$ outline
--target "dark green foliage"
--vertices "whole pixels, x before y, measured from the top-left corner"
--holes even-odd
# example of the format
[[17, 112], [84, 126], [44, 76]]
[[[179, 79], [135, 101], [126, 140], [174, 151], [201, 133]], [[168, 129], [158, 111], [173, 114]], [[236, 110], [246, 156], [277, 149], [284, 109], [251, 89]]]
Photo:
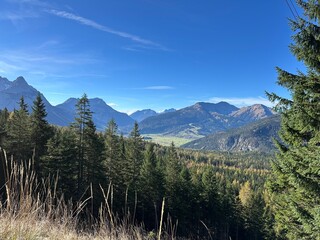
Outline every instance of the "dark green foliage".
[[157, 229], [160, 219], [160, 214], [162, 199], [164, 195], [164, 178], [163, 173], [158, 166], [158, 162], [157, 157], [154, 151], [154, 144], [149, 144], [146, 149], [142, 166], [140, 172], [140, 178], [139, 185], [140, 183], [139, 191], [140, 189], [141, 202], [143, 214], [143, 220], [149, 228]]
[[3, 148], [4, 143], [7, 133], [7, 124], [9, 117], [9, 113], [7, 109], [6, 108], [2, 110], [0, 110], [0, 146], [2, 146]]
[[52, 137], [53, 133], [52, 127], [49, 125], [46, 119], [47, 113], [42, 99], [40, 94], [39, 93], [36, 99], [33, 103], [31, 118], [31, 141], [33, 145], [34, 157], [33, 155], [34, 167], [35, 171], [40, 175], [41, 171], [40, 167], [41, 165], [40, 158], [46, 154], [47, 147], [46, 146], [48, 140]]
[[141, 136], [139, 131], [139, 127], [137, 122], [135, 122], [134, 126], [129, 136], [128, 143], [127, 159], [128, 163], [127, 171], [125, 175], [126, 175], [127, 181], [126, 179], [126, 183], [129, 187], [129, 184], [133, 189], [135, 191], [137, 190], [137, 186], [138, 178], [140, 174], [140, 170], [143, 160], [143, 155], [144, 147], [143, 140]]
[[273, 176], [269, 183], [269, 188], [272, 193], [273, 206], [273, 211], [276, 223], [275, 228], [278, 234], [284, 236], [289, 239], [320, 239], [320, 200], [319, 196], [320, 190], [320, 109], [320, 57], [319, 20], [320, 14], [318, 1], [297, 1], [299, 5], [303, 8], [305, 18], [300, 18], [295, 21], [291, 21], [292, 28], [295, 33], [293, 37], [294, 43], [290, 47], [297, 59], [303, 61], [307, 68], [307, 73], [293, 74], [278, 68], [278, 84], [288, 89], [291, 93], [292, 99], [287, 99], [280, 97], [275, 94], [269, 94], [270, 99], [279, 101], [276, 107], [281, 113], [282, 121], [280, 135], [282, 141], [278, 143], [279, 152], [276, 159], [273, 164]]
[[112, 210], [118, 214], [123, 214], [123, 205], [125, 201], [125, 194], [126, 188], [125, 181], [126, 159], [125, 149], [123, 137], [119, 137], [117, 133], [118, 127], [113, 119], [109, 121], [106, 131], [105, 129], [104, 142], [105, 160], [104, 162], [106, 171], [106, 175], [108, 179], [108, 184], [111, 184], [113, 192], [113, 196], [117, 201], [112, 200], [111, 205]]
[[63, 129], [59, 128], [55, 129], [53, 137], [48, 141], [47, 146], [47, 154], [41, 158], [43, 165], [43, 176], [47, 176], [50, 175], [54, 177], [58, 175], [58, 185], [59, 189], [65, 196], [68, 199], [76, 195], [77, 183], [76, 175], [77, 171], [76, 158], [78, 151], [77, 140], [74, 131], [67, 129]]
[[110, 181], [116, 189], [119, 189], [124, 183], [124, 171], [123, 173], [124, 167], [123, 156], [121, 153], [120, 139], [117, 133], [118, 129], [118, 127], [114, 120], [112, 119], [108, 124], [108, 126], [105, 132], [105, 156], [106, 158], [105, 162], [108, 176]]
[[7, 124], [7, 134], [5, 142], [5, 148], [9, 154], [9, 155], [13, 155], [15, 159], [19, 162], [27, 161], [31, 160], [32, 154], [31, 130], [31, 123], [29, 115], [27, 110], [27, 106], [24, 101], [22, 96], [19, 103], [21, 109], [13, 111], [10, 115]]

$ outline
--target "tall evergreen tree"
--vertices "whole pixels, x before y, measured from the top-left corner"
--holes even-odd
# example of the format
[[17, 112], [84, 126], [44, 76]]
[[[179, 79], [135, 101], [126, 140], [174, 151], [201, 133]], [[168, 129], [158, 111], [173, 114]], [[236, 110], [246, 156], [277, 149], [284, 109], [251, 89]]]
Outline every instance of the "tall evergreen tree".
[[204, 208], [202, 221], [205, 222], [208, 227], [215, 233], [217, 232], [217, 222], [220, 220], [219, 211], [221, 209], [220, 202], [217, 185], [216, 179], [212, 166], [208, 166], [204, 171], [202, 175], [202, 187], [201, 191], [203, 200], [202, 205], [203, 209]]
[[47, 113], [42, 99], [40, 93], [38, 93], [38, 94], [34, 102], [33, 102], [31, 118], [31, 140], [33, 145], [34, 155], [34, 168], [37, 173], [41, 175], [40, 168], [41, 163], [40, 162], [40, 158], [46, 153], [47, 147], [46, 145], [48, 140], [52, 137], [53, 133], [52, 127], [49, 124], [46, 119]]
[[10, 114], [7, 126], [7, 135], [5, 143], [5, 148], [11, 156], [12, 154], [15, 160], [19, 162], [27, 161], [31, 159], [32, 155], [31, 132], [31, 124], [30, 119], [27, 108], [27, 103], [26, 105], [22, 96], [19, 102], [20, 110], [16, 110]]
[[106, 163], [107, 173], [110, 181], [114, 186], [117, 190], [120, 188], [123, 182], [122, 178], [123, 176], [123, 165], [121, 153], [119, 136], [117, 135], [118, 127], [115, 121], [113, 119], [109, 121], [108, 126], [105, 132], [105, 149]]
[[77, 160], [78, 172], [77, 176], [78, 184], [77, 189], [78, 187], [78, 194], [79, 196], [83, 193], [84, 189], [84, 184], [85, 156], [85, 152], [86, 130], [87, 126], [88, 128], [88, 123], [92, 121], [92, 113], [90, 109], [89, 99], [88, 99], [86, 94], [84, 94], [78, 101], [76, 105], [76, 113], [75, 122], [71, 125], [72, 127], [75, 131], [77, 136], [78, 146], [78, 153]]
[[173, 217], [174, 221], [178, 220], [182, 220], [181, 218], [180, 211], [184, 207], [182, 203], [182, 199], [183, 194], [181, 190], [183, 189], [183, 179], [181, 175], [182, 168], [182, 164], [178, 158], [177, 152], [173, 142], [172, 143], [168, 150], [166, 158], [165, 167], [165, 195], [167, 202], [167, 207], [169, 214]]
[[137, 186], [138, 180], [140, 174], [140, 170], [143, 160], [143, 153], [144, 149], [143, 140], [141, 136], [139, 131], [139, 127], [137, 122], [135, 122], [134, 126], [129, 136], [128, 143], [128, 153], [127, 151], [128, 160], [127, 158], [128, 164], [128, 169], [127, 175], [129, 182], [129, 183], [135, 192], [137, 190]]
[[164, 178], [163, 174], [157, 165], [157, 158], [154, 151], [154, 144], [149, 144], [146, 149], [140, 173], [140, 195], [142, 199], [142, 203], [143, 219], [146, 226], [150, 228], [157, 228], [160, 219], [157, 217], [161, 215], [160, 214], [161, 202], [164, 195]]
[[84, 153], [84, 172], [85, 180], [87, 184], [93, 184], [97, 188], [99, 188], [99, 180], [102, 176], [100, 175], [104, 174], [103, 157], [102, 153], [103, 151], [103, 138], [100, 138], [96, 131], [96, 127], [91, 119], [89, 119], [85, 127], [84, 132], [83, 146], [84, 150], [83, 155]]
[[43, 176], [49, 176], [49, 175], [54, 177], [58, 176], [58, 190], [65, 195], [66, 199], [68, 199], [76, 196], [77, 182], [77, 177], [78, 171], [76, 161], [78, 153], [77, 144], [77, 139], [75, 133], [71, 130], [67, 128], [66, 129], [62, 129], [58, 128], [60, 129], [55, 129], [54, 134], [47, 142], [47, 152], [41, 159], [43, 170]]
[[290, 46], [291, 50], [298, 60], [303, 61], [307, 68], [307, 73], [302, 73], [294, 74], [278, 68], [278, 84], [288, 89], [291, 93], [292, 99], [286, 99], [274, 94], [268, 94], [272, 101], [278, 101], [276, 107], [281, 113], [282, 121], [280, 135], [282, 141], [277, 143], [279, 151], [277, 158], [273, 164], [273, 178], [269, 183], [271, 192], [273, 193], [274, 209], [276, 223], [275, 227], [278, 233], [283, 234], [289, 239], [320, 239], [320, 127], [320, 44], [319, 31], [320, 6], [318, 2], [313, 0], [306, 1], [298, 0], [297, 2], [304, 11], [304, 17], [298, 17], [295, 21], [291, 21], [292, 28], [295, 33], [293, 39], [295, 43]]

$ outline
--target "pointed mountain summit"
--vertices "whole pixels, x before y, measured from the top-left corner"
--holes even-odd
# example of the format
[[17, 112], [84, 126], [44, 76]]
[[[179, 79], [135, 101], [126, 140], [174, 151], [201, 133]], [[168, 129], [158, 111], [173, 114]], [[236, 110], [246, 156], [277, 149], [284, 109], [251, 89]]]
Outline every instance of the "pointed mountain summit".
[[[12, 82], [8, 80], [3, 78], [0, 81], [0, 109], [6, 108], [10, 111], [12, 111], [19, 108], [19, 100], [23, 95], [25, 102], [28, 106], [29, 113], [32, 111], [33, 102], [36, 98], [39, 92], [34, 88], [28, 84], [26, 80], [22, 77], [18, 77], [17, 79]], [[41, 97], [46, 108], [48, 114], [47, 119], [50, 123], [62, 126], [67, 126], [73, 118], [73, 116], [64, 111], [57, 110], [55, 107], [50, 104], [43, 94], [40, 93]]]
[[5, 78], [1, 78], [0, 85], [0, 109], [4, 108], [5, 106], [10, 112], [14, 109], [18, 109], [19, 108], [19, 104], [18, 103], [21, 97], [23, 96], [26, 104], [29, 106], [29, 110], [30, 110], [34, 100], [38, 94], [38, 91], [27, 83], [25, 79], [22, 77], [18, 77], [16, 80], [12, 81], [12, 82]]
[[12, 82], [12, 86], [17, 86], [26, 87], [30, 85], [26, 82], [26, 80], [21, 76], [19, 76], [17, 79]]

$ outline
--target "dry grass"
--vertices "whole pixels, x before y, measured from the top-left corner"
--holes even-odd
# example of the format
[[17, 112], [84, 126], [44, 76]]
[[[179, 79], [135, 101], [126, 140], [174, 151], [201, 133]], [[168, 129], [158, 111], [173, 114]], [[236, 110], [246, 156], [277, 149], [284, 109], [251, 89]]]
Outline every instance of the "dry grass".
[[31, 168], [30, 164], [24, 167], [13, 163], [12, 158], [10, 162], [5, 158], [5, 163], [11, 162], [10, 167], [7, 168], [6, 174], [6, 200], [0, 204], [0, 240], [9, 239], [29, 240], [40, 239], [80, 239], [153, 239], [153, 237], [148, 237], [143, 228], [134, 226], [123, 221], [115, 221], [113, 218], [112, 225], [109, 216], [111, 214], [106, 211], [107, 207], [101, 208], [100, 215], [100, 219], [96, 220], [94, 224], [86, 225], [80, 223], [79, 215], [83, 210], [88, 199], [75, 205], [66, 202], [62, 197], [58, 197], [55, 190], [56, 182], [52, 183], [49, 181], [37, 182], [35, 175]]

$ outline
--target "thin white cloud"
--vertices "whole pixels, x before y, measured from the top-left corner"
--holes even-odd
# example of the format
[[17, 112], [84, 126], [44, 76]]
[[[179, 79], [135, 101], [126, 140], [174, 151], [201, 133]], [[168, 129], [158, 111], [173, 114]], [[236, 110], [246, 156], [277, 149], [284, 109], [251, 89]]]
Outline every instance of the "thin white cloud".
[[42, 43], [37, 47], [35, 47], [39, 50], [46, 49], [53, 46], [57, 46], [59, 43], [59, 41], [55, 40], [50, 40], [46, 41]]
[[0, 20], [8, 20], [14, 23], [17, 21], [19, 21], [23, 20], [27, 18], [35, 18], [39, 16], [36, 13], [32, 12], [23, 12], [19, 11], [21, 12], [0, 12]]
[[39, 8], [49, 8], [50, 4], [46, 3], [45, 1], [31, 0], [8, 0], [6, 1], [12, 4], [15, 4], [16, 6], [14, 9], [10, 10], [2, 10], [0, 13], [0, 20], [8, 20], [12, 22], [15, 25], [19, 22], [29, 18], [36, 18], [40, 17], [41, 13], [41, 11], [39, 11]]
[[269, 100], [260, 96], [258, 97], [250, 97], [244, 98], [230, 97], [232, 98], [225, 97], [227, 98], [221, 97], [214, 97], [209, 99], [209, 102], [216, 103], [220, 102], [222, 101], [227, 102], [238, 107], [250, 106], [251, 105], [258, 104], [262, 104], [269, 107], [272, 107], [273, 105]]
[[175, 89], [171, 86], [150, 86], [146, 87], [142, 88], [142, 89], [147, 90], [170, 90]]
[[37, 71], [42, 68], [52, 68], [53, 66], [78, 65], [96, 64], [100, 60], [94, 59], [91, 55], [83, 54], [67, 54], [69, 55], [63, 54], [57, 55], [56, 53], [46, 52], [40, 52], [39, 50], [31, 49], [27, 51], [25, 50], [7, 50], [2, 52], [0, 56], [0, 66], [6, 69], [15, 70], [29, 69], [29, 71]]
[[20, 67], [22, 66], [16, 65], [9, 63], [2, 59], [0, 59], [0, 66], [3, 72], [8, 72], [13, 71], [22, 70], [25, 68]]
[[94, 21], [72, 13], [64, 11], [60, 11], [52, 9], [48, 10], [45, 10], [49, 13], [59, 17], [75, 21], [81, 24], [91, 27], [95, 29], [115, 35], [120, 36], [118, 37], [126, 38], [138, 43], [154, 47], [155, 48], [162, 50], [167, 50], [167, 48], [166, 48], [160, 44], [157, 43], [143, 38], [135, 35], [120, 31], [112, 29], [112, 28], [102, 25]]

